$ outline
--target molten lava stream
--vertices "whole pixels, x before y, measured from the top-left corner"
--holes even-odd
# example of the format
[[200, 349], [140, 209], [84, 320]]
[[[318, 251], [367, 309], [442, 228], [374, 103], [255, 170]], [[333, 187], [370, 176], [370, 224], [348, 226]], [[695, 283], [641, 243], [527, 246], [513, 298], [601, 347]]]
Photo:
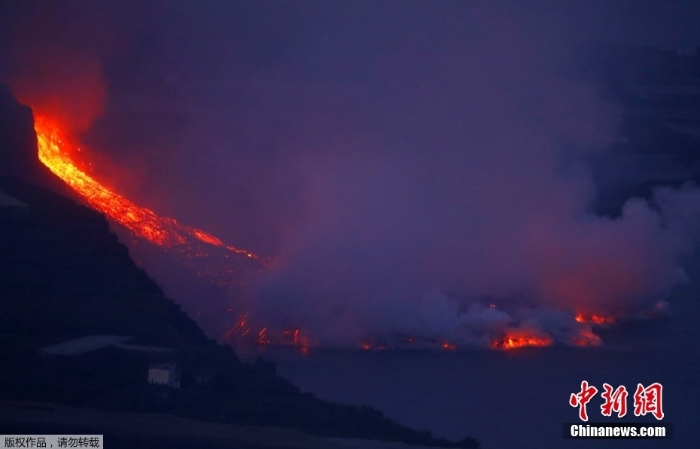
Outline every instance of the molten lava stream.
[[104, 186], [78, 168], [73, 162], [69, 154], [75, 154], [70, 145], [63, 139], [57, 127], [44, 117], [39, 116], [35, 121], [35, 128], [37, 135], [39, 158], [49, 169], [82, 197], [90, 206], [106, 215], [112, 220], [125, 227], [135, 235], [166, 249], [176, 247], [190, 259], [199, 258], [209, 254], [206, 250], [202, 253], [202, 244], [222, 249], [258, 262], [264, 265], [265, 261], [253, 253], [225, 244], [218, 238], [201, 230], [178, 223], [175, 219], [159, 216], [149, 209], [137, 206], [127, 199]]
[[612, 324], [616, 322], [615, 317], [598, 314], [585, 315], [582, 313], [577, 313], [575, 316], [575, 320], [580, 323], [588, 323], [599, 326], [604, 325]]
[[[71, 157], [77, 151], [61, 136], [60, 129], [44, 116], [38, 116], [35, 121], [39, 160], [77, 193], [93, 208], [103, 213], [111, 220], [123, 226], [135, 235], [161, 247], [180, 259], [186, 265], [196, 268], [198, 275], [217, 285], [226, 285], [239, 282], [241, 265], [231, 259], [242, 259], [254, 264], [258, 270], [267, 267], [269, 262], [250, 252], [226, 244], [216, 237], [201, 230], [178, 223], [175, 219], [159, 216], [149, 209], [140, 207], [101, 184], [76, 166]], [[256, 343], [260, 345], [277, 344], [300, 347], [303, 351], [313, 344], [306, 336], [300, 336], [299, 330], [285, 330], [279, 333], [263, 328], [257, 334]], [[530, 346], [548, 346], [552, 344], [552, 338], [518, 334], [505, 336], [491, 343], [492, 348], [507, 350]], [[221, 338], [225, 341], [236, 341], [253, 334], [246, 324], [248, 314], [244, 314]], [[610, 321], [594, 315], [590, 317], [578, 315], [576, 320], [602, 324]], [[455, 349], [455, 345], [443, 341], [440, 346], [445, 349]], [[593, 338], [582, 338], [580, 344], [591, 344]], [[230, 258], [231, 253], [240, 257]], [[382, 345], [375, 349], [387, 349]], [[364, 349], [371, 349], [367, 343]]]
[[513, 335], [509, 336], [507, 335], [500, 339], [496, 340], [491, 343], [491, 347], [495, 349], [509, 350], [526, 347], [543, 347], [552, 345], [553, 341], [550, 337], [546, 336], [541, 337], [532, 335]]
[[[38, 155], [40, 161], [77, 193], [93, 208], [103, 213], [110, 219], [126, 228], [135, 235], [163, 248], [185, 265], [194, 268], [199, 276], [217, 285], [223, 286], [240, 282], [241, 271], [251, 267], [258, 270], [268, 266], [270, 261], [261, 258], [253, 253], [226, 244], [216, 237], [201, 230], [178, 223], [175, 219], [159, 216], [151, 210], [136, 205], [124, 197], [107, 188], [78, 168], [71, 158], [77, 151], [61, 135], [60, 130], [45, 117], [39, 116], [35, 121], [35, 130], [37, 135]], [[299, 347], [303, 353], [307, 351], [311, 341], [297, 329], [284, 331], [278, 333], [262, 328], [258, 333], [257, 344], [263, 345], [276, 344]], [[248, 314], [244, 313], [239, 319], [221, 338], [225, 341], [235, 341], [245, 337], [251, 333], [246, 323]], [[239, 257], [230, 258], [231, 253]]]

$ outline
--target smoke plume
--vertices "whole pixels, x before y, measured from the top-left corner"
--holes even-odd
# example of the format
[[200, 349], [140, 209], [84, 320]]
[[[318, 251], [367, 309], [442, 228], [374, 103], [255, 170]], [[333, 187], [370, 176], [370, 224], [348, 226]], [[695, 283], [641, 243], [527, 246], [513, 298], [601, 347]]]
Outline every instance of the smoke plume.
[[[599, 216], [593, 211], [597, 193], [589, 162], [617, 137], [621, 108], [571, 72], [571, 58], [579, 42], [596, 38], [634, 42], [641, 26], [634, 16], [596, 2], [593, 14], [572, 3], [540, 2], [529, 11], [516, 4], [445, 2], [366, 2], [293, 4], [260, 2], [167, 6], [154, 1], [138, 19], [114, 21], [130, 24], [120, 46], [105, 38], [88, 47], [76, 45], [75, 34], [53, 47], [42, 40], [23, 54], [11, 75], [13, 90], [26, 103], [66, 119], [71, 130], [80, 131], [95, 152], [107, 154], [116, 166], [104, 172], [116, 189], [165, 214], [208, 231], [233, 244], [277, 259], [276, 267], [248, 278], [233, 292], [199, 294], [154, 265], [151, 269], [170, 294], [192, 312], [208, 310], [200, 319], [216, 337], [232, 326], [235, 311], [248, 312], [251, 326], [301, 330], [324, 345], [357, 345], [366, 341], [391, 345], [409, 338], [431, 343], [487, 344], [505, 333], [566, 343], [597, 344], [597, 337], [575, 315], [634, 316], [662, 308], [672, 289], [687, 279], [681, 264], [696, 244], [700, 194], [694, 186], [659, 190], [651, 201], [631, 198], [618, 218]], [[623, 26], [609, 27], [601, 18], [616, 13]], [[159, 258], [139, 253], [146, 264]], [[85, 33], [106, 34], [92, 26]]]

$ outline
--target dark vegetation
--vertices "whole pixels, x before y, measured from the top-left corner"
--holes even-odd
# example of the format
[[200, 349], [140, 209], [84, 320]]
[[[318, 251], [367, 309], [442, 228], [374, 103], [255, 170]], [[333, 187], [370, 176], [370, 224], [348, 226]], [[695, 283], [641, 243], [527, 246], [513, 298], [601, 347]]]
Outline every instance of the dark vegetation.
[[[376, 439], [431, 446], [475, 448], [479, 444], [471, 438], [456, 442], [435, 438], [428, 432], [420, 432], [391, 421], [372, 408], [337, 404], [317, 399], [276, 375], [274, 365], [261, 360], [254, 364], [241, 363], [232, 349], [207, 339], [201, 330], [130, 257], [127, 249], [110, 230], [107, 220], [100, 214], [48, 189], [28, 183], [23, 180], [40, 181], [45, 174], [34, 157], [4, 154], [0, 189], [30, 206], [30, 217], [23, 219], [0, 219], [0, 399], [37, 401], [111, 410], [163, 413], [206, 421], [290, 428], [321, 436]], [[75, 356], [41, 356], [37, 351], [43, 347], [90, 335], [117, 335], [135, 337], [128, 343], [176, 349], [174, 355], [143, 354], [110, 347]], [[0, 119], [9, 121], [13, 111], [20, 111], [24, 119], [0, 126], [0, 152], [37, 151], [32, 145], [30, 114], [6, 98], [0, 98]], [[147, 384], [148, 365], [165, 359], [176, 362], [183, 372], [182, 389]], [[205, 373], [211, 376], [207, 383], [195, 383], [193, 375]]]

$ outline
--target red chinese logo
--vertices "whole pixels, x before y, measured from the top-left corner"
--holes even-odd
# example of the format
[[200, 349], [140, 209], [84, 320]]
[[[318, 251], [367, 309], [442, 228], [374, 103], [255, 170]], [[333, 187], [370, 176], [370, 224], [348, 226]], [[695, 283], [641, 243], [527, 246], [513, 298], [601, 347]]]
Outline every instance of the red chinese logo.
[[606, 402], [601, 407], [601, 414], [604, 416], [611, 416], [613, 411], [617, 412], [618, 419], [625, 416], [627, 412], [627, 401], [628, 393], [625, 386], [620, 386], [613, 391], [613, 387], [605, 382], [603, 385], [604, 391], [601, 395]]
[[572, 393], [570, 397], [569, 404], [573, 407], [579, 407], [579, 416], [582, 421], [588, 421], [588, 417], [586, 409], [587, 404], [593, 397], [597, 393], [598, 389], [592, 386], [589, 387], [588, 382], [584, 380], [581, 383], [581, 391], [577, 394]]
[[654, 383], [645, 388], [642, 384], [638, 384], [634, 397], [634, 412], [635, 416], [643, 416], [650, 412], [657, 420], [663, 419], [664, 415], [662, 408], [662, 385], [658, 383]]
[[[634, 403], [634, 416], [644, 416], [649, 413], [653, 415], [657, 420], [663, 419], [664, 415], [662, 405], [662, 385], [659, 383], [654, 383], [645, 388], [642, 384], [638, 385], [633, 397]], [[616, 412], [619, 419], [627, 415], [627, 404], [628, 392], [625, 386], [620, 386], [615, 389], [609, 384], [604, 383], [601, 395], [604, 401], [600, 408], [603, 416], [611, 417], [613, 412]], [[587, 381], [582, 381], [580, 392], [570, 394], [569, 404], [573, 407], [579, 407], [579, 418], [583, 421], [588, 421], [588, 416], [586, 407], [590, 400], [599, 392], [597, 388], [589, 385]]]

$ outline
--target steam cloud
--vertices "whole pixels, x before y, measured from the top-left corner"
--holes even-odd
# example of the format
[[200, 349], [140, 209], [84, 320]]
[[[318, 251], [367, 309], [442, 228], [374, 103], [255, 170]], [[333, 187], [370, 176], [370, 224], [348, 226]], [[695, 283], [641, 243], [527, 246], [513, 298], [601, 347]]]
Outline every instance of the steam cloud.
[[[121, 174], [137, 159], [142, 190], [136, 191], [128, 178], [112, 179], [118, 190], [135, 193], [141, 203], [210, 231], [233, 244], [279, 258], [276, 268], [249, 279], [242, 290], [211, 303], [161, 274], [158, 280], [191, 311], [209, 309], [208, 330], [220, 336], [226, 323], [212, 317], [222, 306], [250, 312], [251, 323], [283, 329], [300, 328], [324, 344], [347, 345], [415, 336], [429, 340], [482, 345], [506, 330], [546, 336], [568, 344], [590, 328], [573, 320], [574, 312], [633, 315], [651, 309], [685, 279], [681, 261], [694, 250], [700, 207], [700, 192], [693, 187], [659, 190], [653, 200], [629, 199], [620, 218], [599, 217], [593, 211], [596, 192], [588, 160], [616, 138], [620, 112], [615, 105], [600, 98], [594, 87], [571, 76], [568, 58], [592, 20], [604, 15], [574, 19], [580, 11], [570, 4], [536, 20], [513, 5], [500, 11], [484, 4], [461, 5], [446, 3], [427, 4], [329, 6], [256, 7], [246, 4], [198, 17], [190, 9], [165, 8], [171, 20], [144, 19], [150, 41], [141, 33], [128, 50], [108, 51], [111, 62], [153, 61], [139, 68], [146, 94], [133, 87], [134, 80], [112, 66], [103, 74], [95, 54], [105, 59], [102, 50], [84, 49], [74, 76], [64, 76], [65, 64], [42, 55], [77, 54], [71, 40], [60, 48], [25, 53], [41, 70], [13, 77], [13, 90], [32, 105], [50, 104], [61, 117], [70, 117], [72, 130], [83, 131], [104, 111], [105, 117], [84, 135], [96, 151], [109, 152]], [[109, 82], [112, 106], [105, 107], [104, 78]], [[36, 72], [57, 74], [46, 83], [39, 83]], [[76, 115], [59, 109], [77, 103], [67, 99], [79, 98]], [[628, 39], [624, 29], [603, 37]], [[144, 131], [144, 122], [168, 136]]]

